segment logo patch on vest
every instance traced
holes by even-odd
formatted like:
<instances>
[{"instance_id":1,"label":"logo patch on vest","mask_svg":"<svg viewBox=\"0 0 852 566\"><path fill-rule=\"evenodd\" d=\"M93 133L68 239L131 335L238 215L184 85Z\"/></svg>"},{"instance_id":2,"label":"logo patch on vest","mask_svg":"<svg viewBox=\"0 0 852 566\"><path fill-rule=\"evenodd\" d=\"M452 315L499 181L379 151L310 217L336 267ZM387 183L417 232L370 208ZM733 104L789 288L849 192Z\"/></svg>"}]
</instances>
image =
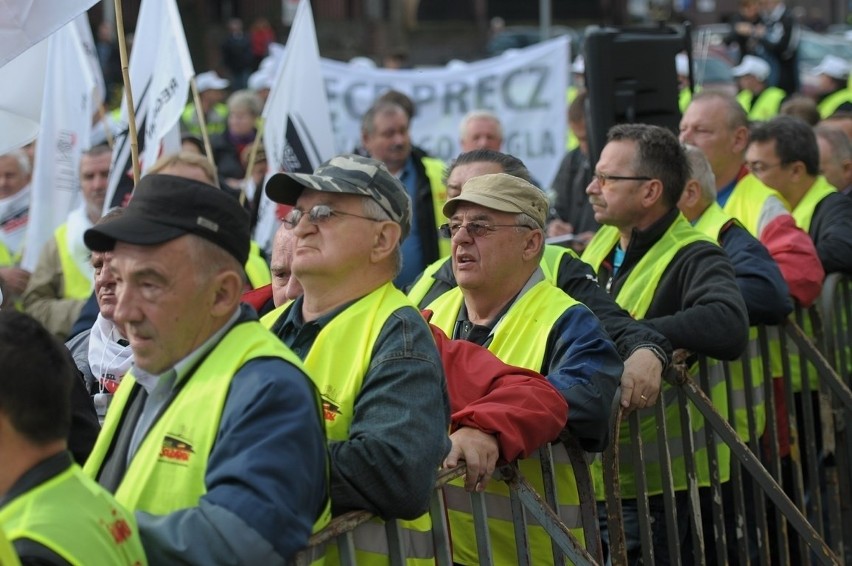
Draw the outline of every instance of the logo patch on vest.
<instances>
[{"instance_id":1,"label":"logo patch on vest","mask_svg":"<svg viewBox=\"0 0 852 566\"><path fill-rule=\"evenodd\" d=\"M339 405L335 404L334 402L323 397L322 402L323 416L326 421L330 422L334 422L337 416L341 414Z\"/></svg>"},{"instance_id":2,"label":"logo patch on vest","mask_svg":"<svg viewBox=\"0 0 852 566\"><path fill-rule=\"evenodd\" d=\"M189 462L190 457L194 452L191 444L187 441L172 435L165 435L159 456L160 461L186 466Z\"/></svg>"}]
</instances>

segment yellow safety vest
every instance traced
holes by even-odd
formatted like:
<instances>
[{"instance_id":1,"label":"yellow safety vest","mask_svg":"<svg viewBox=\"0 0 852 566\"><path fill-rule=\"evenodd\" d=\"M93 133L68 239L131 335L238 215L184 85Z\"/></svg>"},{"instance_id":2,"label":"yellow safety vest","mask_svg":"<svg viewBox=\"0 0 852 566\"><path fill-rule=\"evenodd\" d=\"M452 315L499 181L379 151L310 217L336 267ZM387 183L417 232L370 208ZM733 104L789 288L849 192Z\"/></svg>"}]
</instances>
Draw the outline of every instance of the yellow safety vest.
<instances>
[{"instance_id":1,"label":"yellow safety vest","mask_svg":"<svg viewBox=\"0 0 852 566\"><path fill-rule=\"evenodd\" d=\"M644 319L652 302L662 275L678 251L689 244L700 241L714 241L692 227L681 213L677 218L658 241L650 248L631 271L615 298L616 302L638 320ZM660 397L665 406L665 415L674 489L679 492L688 488L683 449L680 409L676 390L663 381ZM662 494L661 455L658 448L655 412L654 407L639 410L640 434L643 442L647 495ZM604 225L596 234L581 257L597 272L619 240L618 228ZM695 452L694 456L699 485L708 486L710 482L707 449L705 444L704 419L697 410L692 410L690 416ZM637 498L632 458L624 457L619 462L619 476L621 483L621 496L626 499ZM727 391L724 379L711 374L709 395L716 409L724 418L728 418ZM717 442L720 478L723 482L729 479L730 450L721 442ZM593 462L592 471L597 498L602 501L605 497L601 459ZM619 435L620 453L626 455L632 453L629 426L625 420L621 426Z\"/></svg>"},{"instance_id":2,"label":"yellow safety vest","mask_svg":"<svg viewBox=\"0 0 852 566\"><path fill-rule=\"evenodd\" d=\"M447 198L446 188L443 182L443 177L445 165L441 160L424 156L421 160L425 169L426 175L430 184L433 210L435 222L436 232L441 225L445 224L447 220L443 213L443 207L446 202ZM451 252L451 240L438 235L438 258L449 256Z\"/></svg>"},{"instance_id":3,"label":"yellow safety vest","mask_svg":"<svg viewBox=\"0 0 852 566\"><path fill-rule=\"evenodd\" d=\"M10 266L16 264L11 253L4 243L0 241L0 267L5 267Z\"/></svg>"},{"instance_id":4,"label":"yellow safety vest","mask_svg":"<svg viewBox=\"0 0 852 566\"><path fill-rule=\"evenodd\" d=\"M786 96L786 92L777 87L772 86L767 88L763 91L755 98L754 93L748 90L743 90L738 93L736 97L738 101L748 114L749 121L766 121L778 115L780 108L782 102Z\"/></svg>"},{"instance_id":5,"label":"yellow safety vest","mask_svg":"<svg viewBox=\"0 0 852 566\"><path fill-rule=\"evenodd\" d=\"M389 317L401 308L414 308L404 294L388 282L355 302L337 315L319 332L303 363L321 396L328 441L347 441L356 402L371 361L376 342ZM428 513L412 521L399 521L408 565L434 565L435 556L431 530L432 524ZM356 528L353 534L358 564L388 564L388 550L384 522L377 518ZM292 303L279 307L264 317L260 323L270 328L280 316L285 316ZM340 561L336 544L326 548L326 563L335 564Z\"/></svg>"},{"instance_id":6,"label":"yellow safety vest","mask_svg":"<svg viewBox=\"0 0 852 566\"><path fill-rule=\"evenodd\" d=\"M253 289L257 289L271 283L271 274L269 266L261 254L258 244L253 239L250 243L250 249L248 258L244 267L249 283Z\"/></svg>"},{"instance_id":7,"label":"yellow safety vest","mask_svg":"<svg viewBox=\"0 0 852 566\"><path fill-rule=\"evenodd\" d=\"M92 293L93 287L93 281L92 277L82 272L77 265L71 254L67 234L67 224L63 224L54 231L63 277L63 285L64 287L63 298L70 299L88 299Z\"/></svg>"},{"instance_id":8,"label":"yellow safety vest","mask_svg":"<svg viewBox=\"0 0 852 566\"><path fill-rule=\"evenodd\" d=\"M570 127L566 128L566 143L565 148L567 153L568 152L580 146L578 139ZM574 85L567 87L566 92L566 108L568 108L577 96L580 90Z\"/></svg>"},{"instance_id":9,"label":"yellow safety vest","mask_svg":"<svg viewBox=\"0 0 852 566\"><path fill-rule=\"evenodd\" d=\"M791 213L798 227L809 233L815 209L822 200L837 191L823 176L818 176L812 186L796 206ZM799 352L798 348L793 340L787 339L787 347L790 363L791 382L794 392L800 392L802 388L802 375ZM810 391L818 391L818 376L816 367L808 362L808 371ZM815 336L809 316L805 316L802 329L812 340ZM794 314L790 314L790 320L795 321Z\"/></svg>"},{"instance_id":10,"label":"yellow safety vest","mask_svg":"<svg viewBox=\"0 0 852 566\"><path fill-rule=\"evenodd\" d=\"M427 266L407 294L408 297L414 305L418 305L424 299L435 282L432 276L447 262L451 261L451 257L444 256Z\"/></svg>"},{"instance_id":11,"label":"yellow safety vest","mask_svg":"<svg viewBox=\"0 0 852 566\"><path fill-rule=\"evenodd\" d=\"M216 103L212 109L214 114L217 118L211 122L205 117L205 124L208 135L220 134L225 132L227 124L228 110L227 106L222 103ZM181 117L182 124L189 133L201 139L202 135L199 118L194 103L189 103L185 107Z\"/></svg>"},{"instance_id":12,"label":"yellow safety vest","mask_svg":"<svg viewBox=\"0 0 852 566\"><path fill-rule=\"evenodd\" d=\"M817 108L822 119L830 117L841 105L847 102L852 103L852 88L845 88L833 93L825 98L818 104Z\"/></svg>"},{"instance_id":13,"label":"yellow safety vest","mask_svg":"<svg viewBox=\"0 0 852 566\"><path fill-rule=\"evenodd\" d=\"M747 230L756 238L760 238L758 223L765 201L773 195L788 207L786 200L777 192L763 184L757 177L750 173L739 180L723 208L724 212L740 221Z\"/></svg>"},{"instance_id":14,"label":"yellow safety vest","mask_svg":"<svg viewBox=\"0 0 852 566\"><path fill-rule=\"evenodd\" d=\"M763 371L759 345L757 327L749 327L749 343L747 348L751 381L751 404L747 403L745 377L741 359L729 363L731 404L729 408L733 416L732 424L744 442L750 440L750 433L748 423L748 414L750 410L753 414L756 436L760 437L765 430L766 418L766 407L763 386ZM740 223L726 213L714 201L704 212L694 225L696 229L720 243L722 228L732 221ZM708 359L708 372L723 372L723 365L716 360ZM724 375L720 373L721 378L724 379Z\"/></svg>"},{"instance_id":15,"label":"yellow safety vest","mask_svg":"<svg viewBox=\"0 0 852 566\"><path fill-rule=\"evenodd\" d=\"M4 566L20 566L20 561L13 547L9 541L1 523L0 525L0 564Z\"/></svg>"},{"instance_id":16,"label":"yellow safety vest","mask_svg":"<svg viewBox=\"0 0 852 566\"><path fill-rule=\"evenodd\" d=\"M0 511L0 524L10 540L29 539L46 547L73 565L86 566L100 564L139 566L147 564L134 515L121 507L109 493L84 474L77 464L71 464L68 469L7 503ZM7 562L0 549L0 562L5 566Z\"/></svg>"},{"instance_id":17,"label":"yellow safety vest","mask_svg":"<svg viewBox=\"0 0 852 566\"><path fill-rule=\"evenodd\" d=\"M209 455L214 444L233 375L250 360L261 358L280 358L304 371L302 363L295 354L256 321L238 323L227 332L192 375L185 377L185 384L147 434L133 457L115 494L116 500L130 509L162 516L181 509L195 507L206 492L205 477ZM97 478L120 425L136 382L132 370L126 374L117 390L94 448L83 470L92 478ZM329 504L314 525L314 533L324 527L330 520Z\"/></svg>"},{"instance_id":18,"label":"yellow safety vest","mask_svg":"<svg viewBox=\"0 0 852 566\"><path fill-rule=\"evenodd\" d=\"M545 356L548 337L558 319L570 308L583 306L547 281L540 281L519 298L494 328L494 336L487 348L505 363L547 373ZM503 482L491 481L486 489L485 496L495 565L506 566L518 564L508 486ZM463 481L460 477L444 488L453 543L454 562L464 564L480 564L478 554L469 497L463 486ZM580 541L584 540L579 507L579 499L574 472L564 448L561 444L553 444L553 450L560 518ZM461 289L455 288L435 300L428 308L434 312L431 322L451 337L463 300ZM542 527L531 521L528 529L530 555L533 565L552 561L551 540ZM540 462L537 455L518 461L520 471L538 493L543 494L544 488Z\"/></svg>"}]
</instances>

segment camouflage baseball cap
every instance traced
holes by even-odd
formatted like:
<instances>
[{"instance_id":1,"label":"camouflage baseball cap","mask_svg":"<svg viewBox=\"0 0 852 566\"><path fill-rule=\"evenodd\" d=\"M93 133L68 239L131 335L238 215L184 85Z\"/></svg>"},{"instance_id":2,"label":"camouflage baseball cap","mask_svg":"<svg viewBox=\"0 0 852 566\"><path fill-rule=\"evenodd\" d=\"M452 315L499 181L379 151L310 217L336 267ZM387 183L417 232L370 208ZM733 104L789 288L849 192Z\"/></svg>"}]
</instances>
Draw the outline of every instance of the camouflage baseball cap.
<instances>
[{"instance_id":1,"label":"camouflage baseball cap","mask_svg":"<svg viewBox=\"0 0 852 566\"><path fill-rule=\"evenodd\" d=\"M304 187L319 191L367 196L376 201L392 220L398 223L402 229L402 240L409 234L411 221L411 202L405 188L399 180L391 174L383 163L372 159L353 154L343 154L335 157L320 165L313 174L289 173L276 173L270 178L265 187L267 196L274 201L294 206Z\"/></svg>"}]
</instances>

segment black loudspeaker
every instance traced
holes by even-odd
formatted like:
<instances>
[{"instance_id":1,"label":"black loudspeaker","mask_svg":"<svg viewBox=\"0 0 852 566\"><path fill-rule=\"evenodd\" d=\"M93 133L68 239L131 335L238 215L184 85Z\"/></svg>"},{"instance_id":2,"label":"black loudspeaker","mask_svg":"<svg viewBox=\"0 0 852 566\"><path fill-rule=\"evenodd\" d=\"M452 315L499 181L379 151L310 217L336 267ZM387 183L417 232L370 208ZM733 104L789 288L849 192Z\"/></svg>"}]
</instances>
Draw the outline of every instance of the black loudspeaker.
<instances>
[{"instance_id":1,"label":"black loudspeaker","mask_svg":"<svg viewBox=\"0 0 852 566\"><path fill-rule=\"evenodd\" d=\"M591 163L595 164L606 142L607 133L612 126L623 123L643 123L661 126L677 132L681 116L678 105L678 80L675 67L675 55L684 50L689 51L688 32L669 27L648 28L593 28L588 31L584 42L585 62L585 78L588 91L586 118Z\"/></svg>"}]
</instances>

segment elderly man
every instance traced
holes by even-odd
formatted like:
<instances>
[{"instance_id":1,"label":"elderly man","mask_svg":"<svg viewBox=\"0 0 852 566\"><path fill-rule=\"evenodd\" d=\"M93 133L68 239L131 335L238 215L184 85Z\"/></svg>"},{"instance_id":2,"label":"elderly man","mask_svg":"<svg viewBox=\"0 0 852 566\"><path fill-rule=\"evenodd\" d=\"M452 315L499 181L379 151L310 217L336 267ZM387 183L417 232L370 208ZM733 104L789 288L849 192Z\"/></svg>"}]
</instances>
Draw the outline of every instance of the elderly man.
<instances>
[{"instance_id":1,"label":"elderly man","mask_svg":"<svg viewBox=\"0 0 852 566\"><path fill-rule=\"evenodd\" d=\"M72 461L66 442L71 424L70 394L76 373L67 353L51 334L29 316L14 310L4 310L0 315L0 462L0 527L8 536L24 564L111 564L129 566L147 564L134 517L116 502L111 495L85 475ZM39 379L21 379L36 374Z\"/></svg>"},{"instance_id":2,"label":"elderly man","mask_svg":"<svg viewBox=\"0 0 852 566\"><path fill-rule=\"evenodd\" d=\"M37 264L23 297L23 303L25 310L63 340L67 337L92 291L92 270L89 260L89 252L83 241L83 233L101 217L108 185L112 151L107 145L98 145L82 154L79 168L81 193L83 200L81 206L69 213L66 222L57 228L40 252Z\"/></svg>"},{"instance_id":3,"label":"elderly man","mask_svg":"<svg viewBox=\"0 0 852 566\"><path fill-rule=\"evenodd\" d=\"M517 177L498 173L476 176L466 182L460 195L447 202L443 209L450 222L441 228L452 238L452 268L459 286L438 297L428 308L434 311L432 322L452 338L467 340L487 347L504 362L541 372L562 394L569 404L569 418L564 427L589 450L598 451L605 447L611 405L623 366L616 350L592 312L546 280L540 264L544 250L544 230L548 200L537 187ZM448 487L446 491L456 564L479 564L469 499L458 488ZM504 485L491 485L486 501L495 560L500 564L514 563L517 557L511 519L499 510L507 504L508 492ZM570 529L580 529L576 481L562 447L554 445L560 517ZM532 561L537 563L552 558L549 540L540 527L531 527L529 536ZM541 464L534 460L521 460L521 472L541 490Z\"/></svg>"},{"instance_id":4,"label":"elderly man","mask_svg":"<svg viewBox=\"0 0 852 566\"><path fill-rule=\"evenodd\" d=\"M716 180L717 202L725 212L739 220L748 231L762 243L779 266L793 298L806 307L812 305L821 291L824 274L813 244L805 233L797 227L794 219L789 213L781 196L769 188L746 168L744 154L749 141L748 119L741 105L731 96L725 93L708 91L697 94L686 110L680 123L680 141L697 146L705 153L711 165Z\"/></svg>"},{"instance_id":5,"label":"elderly man","mask_svg":"<svg viewBox=\"0 0 852 566\"><path fill-rule=\"evenodd\" d=\"M446 199L446 192L442 180L444 165L442 161L427 156L419 150L413 149L409 132L410 116L402 107L393 102L379 101L362 117L361 130L362 145L370 157L384 163L388 170L401 181L411 201L411 232L402 245L402 255L403 259L401 272L395 277L395 282L401 289L410 284L426 265L449 253L449 242L439 239L437 227L442 223L441 208Z\"/></svg>"},{"instance_id":6,"label":"elderly man","mask_svg":"<svg viewBox=\"0 0 852 566\"><path fill-rule=\"evenodd\" d=\"M714 241L693 228L675 207L690 173L680 142L668 130L655 126L634 124L616 126L611 129L587 192L594 208L596 220L605 225L590 243L582 257L597 271L599 281L623 308L667 337L674 347L726 360L736 359L745 349L748 337L748 322L746 308L738 289L730 261ZM687 486L678 398L665 383L661 395L664 402L676 502L681 510L687 506ZM619 472L629 558L631 565L641 556L636 499L638 495L630 458L622 458ZM654 529L654 552L656 557L666 557L666 517L663 504L663 487L658 463L646 452L646 483ZM640 433L645 443L656 443L656 425L653 411L640 411ZM696 446L696 464L700 486L710 486L706 446ZM727 416L727 391L723 380L707 392L722 415ZM727 481L729 455L718 445L721 481ZM625 422L619 437L623 454L629 453L630 433ZM686 529L680 529L681 547L690 549ZM693 413L693 430L703 430L703 421ZM597 496L602 500L605 495L598 475ZM608 543L608 533L602 520L602 537Z\"/></svg>"},{"instance_id":7,"label":"elderly man","mask_svg":"<svg viewBox=\"0 0 852 566\"><path fill-rule=\"evenodd\" d=\"M591 309L599 319L625 361L621 384L621 402L626 411L654 405L660 388L662 370L667 366L671 351L670 343L656 331L636 322L599 287L591 270L574 252L559 246L545 245L541 266L549 281ZM510 155L485 149L462 154L449 166L446 182L448 193L454 197L461 195L461 187L470 179L483 174L504 173L530 182L529 173L522 161ZM445 257L429 266L407 293L422 309L457 285L450 256Z\"/></svg>"},{"instance_id":8,"label":"elderly man","mask_svg":"<svg viewBox=\"0 0 852 566\"><path fill-rule=\"evenodd\" d=\"M18 267L28 221L30 193L31 164L24 150L15 150L0 157L0 286L4 291L6 303L11 303L24 293L31 273Z\"/></svg>"},{"instance_id":9,"label":"elderly man","mask_svg":"<svg viewBox=\"0 0 852 566\"><path fill-rule=\"evenodd\" d=\"M852 196L852 142L842 130L821 124L813 128L816 136L819 149L819 161L820 173L825 176L826 180L840 192L845 195Z\"/></svg>"},{"instance_id":10,"label":"elderly man","mask_svg":"<svg viewBox=\"0 0 852 566\"><path fill-rule=\"evenodd\" d=\"M503 141L503 134L501 122L495 113L485 110L472 110L462 118L459 129L460 135L459 143L462 153L478 149L489 149L493 151L500 151Z\"/></svg>"},{"instance_id":11,"label":"elderly man","mask_svg":"<svg viewBox=\"0 0 852 566\"><path fill-rule=\"evenodd\" d=\"M363 508L385 518L416 519L402 524L416 547L431 544L429 517L420 517L427 509L438 468L448 451L449 404L440 355L425 320L392 282L400 267L400 245L411 229L411 206L403 186L379 161L354 155L342 155L322 164L313 175L278 173L267 182L266 193L274 201L295 206L283 221L295 238L291 270L302 286L304 295L270 315L272 331L302 359L322 398L330 456L330 491L333 514ZM372 522L361 529L355 544L361 556L376 554L375 528L383 538L384 528Z\"/></svg>"},{"instance_id":12,"label":"elderly man","mask_svg":"<svg viewBox=\"0 0 852 566\"><path fill-rule=\"evenodd\" d=\"M243 267L249 252L249 219L236 200L210 185L173 175L145 175L138 185L124 215L87 230L84 241L95 252L113 252L110 269L117 281L114 320L124 328L133 352L134 366L119 386L85 471L115 495L118 501L136 512L147 556L152 563L231 564L283 564L307 543L309 533L327 520L325 443L316 396L298 358L260 325L251 309L239 305L244 280Z\"/></svg>"}]
</instances>

